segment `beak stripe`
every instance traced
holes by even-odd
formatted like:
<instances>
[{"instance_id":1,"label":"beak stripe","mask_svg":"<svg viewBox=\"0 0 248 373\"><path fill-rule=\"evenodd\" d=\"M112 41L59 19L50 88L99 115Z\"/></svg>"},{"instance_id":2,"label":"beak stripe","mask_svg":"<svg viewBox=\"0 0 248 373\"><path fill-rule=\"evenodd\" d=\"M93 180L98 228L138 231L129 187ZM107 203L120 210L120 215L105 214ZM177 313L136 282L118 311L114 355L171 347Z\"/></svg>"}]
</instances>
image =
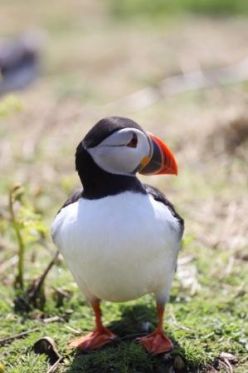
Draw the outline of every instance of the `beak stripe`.
<instances>
[{"instance_id":1,"label":"beak stripe","mask_svg":"<svg viewBox=\"0 0 248 373\"><path fill-rule=\"evenodd\" d=\"M152 134L147 134L151 140L152 149L152 153L150 161L145 167L140 169L139 173L146 175L151 175L172 174L177 174L177 163L175 158L173 154L166 144L158 137L157 137Z\"/></svg>"},{"instance_id":2,"label":"beak stripe","mask_svg":"<svg viewBox=\"0 0 248 373\"><path fill-rule=\"evenodd\" d=\"M146 174L153 174L157 173L160 169L162 164L163 159L162 158L162 154L159 147L157 143L153 142L152 145L153 147L152 162L150 162L141 170Z\"/></svg>"}]
</instances>

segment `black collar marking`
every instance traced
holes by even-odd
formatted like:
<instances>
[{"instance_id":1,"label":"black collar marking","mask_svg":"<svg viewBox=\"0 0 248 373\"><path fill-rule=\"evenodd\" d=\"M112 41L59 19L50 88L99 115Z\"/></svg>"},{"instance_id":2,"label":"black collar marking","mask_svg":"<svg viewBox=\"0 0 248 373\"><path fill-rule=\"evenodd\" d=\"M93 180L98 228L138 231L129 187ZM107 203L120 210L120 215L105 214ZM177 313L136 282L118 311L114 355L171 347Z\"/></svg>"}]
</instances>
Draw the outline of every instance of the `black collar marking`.
<instances>
[{"instance_id":1,"label":"black collar marking","mask_svg":"<svg viewBox=\"0 0 248 373\"><path fill-rule=\"evenodd\" d=\"M163 204L169 208L172 214L178 221L180 228L180 233L179 231L180 239L183 235L184 229L184 221L182 217L177 213L172 203L167 199L165 195L156 188L146 184L142 184L143 190L142 188L142 193L150 194L157 201ZM58 212L59 213L62 209L63 208L71 204L76 202L81 198L85 198L83 190L77 190L69 197L63 205Z\"/></svg>"},{"instance_id":2,"label":"black collar marking","mask_svg":"<svg viewBox=\"0 0 248 373\"><path fill-rule=\"evenodd\" d=\"M89 199L97 199L109 196L118 194L122 192L129 191L146 194L146 192L142 184L136 176L129 176L112 174L107 172L103 170L95 163L90 155L84 147L80 144L77 149L76 158L76 168L83 186L82 197Z\"/></svg>"}]
</instances>

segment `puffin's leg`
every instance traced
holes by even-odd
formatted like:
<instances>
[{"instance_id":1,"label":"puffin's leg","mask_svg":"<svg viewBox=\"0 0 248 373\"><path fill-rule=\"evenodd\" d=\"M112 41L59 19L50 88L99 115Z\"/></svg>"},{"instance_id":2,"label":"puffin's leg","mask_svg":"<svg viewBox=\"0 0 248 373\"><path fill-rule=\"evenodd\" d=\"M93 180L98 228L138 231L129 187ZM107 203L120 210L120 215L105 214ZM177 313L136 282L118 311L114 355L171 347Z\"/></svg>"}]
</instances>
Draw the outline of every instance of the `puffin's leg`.
<instances>
[{"instance_id":1,"label":"puffin's leg","mask_svg":"<svg viewBox=\"0 0 248 373\"><path fill-rule=\"evenodd\" d=\"M154 355L171 351L173 348L173 344L169 338L165 336L163 329L164 302L163 304L157 302L157 311L158 323L157 327L154 332L146 336L138 338L139 343L141 343L148 352Z\"/></svg>"},{"instance_id":2,"label":"puffin's leg","mask_svg":"<svg viewBox=\"0 0 248 373\"><path fill-rule=\"evenodd\" d=\"M116 337L116 335L112 333L109 329L105 328L102 323L101 317L100 300L96 300L90 303L94 311L95 317L95 322L96 326L93 332L90 333L85 336L83 336L74 340L70 343L70 347L75 348L77 348L81 350L92 350L100 348L106 344L112 342Z\"/></svg>"}]
</instances>

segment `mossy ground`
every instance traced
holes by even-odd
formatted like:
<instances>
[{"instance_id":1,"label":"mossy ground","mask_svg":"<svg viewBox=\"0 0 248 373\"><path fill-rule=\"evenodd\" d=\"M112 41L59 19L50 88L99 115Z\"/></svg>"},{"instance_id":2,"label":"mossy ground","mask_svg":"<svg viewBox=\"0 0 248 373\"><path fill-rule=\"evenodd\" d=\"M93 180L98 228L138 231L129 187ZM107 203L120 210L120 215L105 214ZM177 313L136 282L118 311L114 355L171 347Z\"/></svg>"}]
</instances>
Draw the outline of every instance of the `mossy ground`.
<instances>
[{"instance_id":1,"label":"mossy ground","mask_svg":"<svg viewBox=\"0 0 248 373\"><path fill-rule=\"evenodd\" d=\"M56 269L64 279L58 284L70 292L70 296L59 308L56 304L56 297L52 287L57 287L57 282L53 275L47 283L47 304L43 312L35 310L28 314L13 313L11 301L15 294L9 288L1 289L1 328L3 337L38 328L24 338L16 340L2 347L2 358L8 372L45 372L48 368L48 364L44 356L34 354L32 347L36 340L43 336L50 336L54 338L60 352L65 358L58 371L65 372L152 372L169 371L173 365L176 371L180 371L177 367L178 356L183 359L180 361L181 371L201 371L211 366L218 366L218 358L222 352L232 353L239 361L235 371L244 373L247 368L247 296L243 287L248 275L239 276L246 269L240 265L236 273L229 274L220 280L219 275L227 261L226 254L222 256L222 263L218 263L215 255L211 255L204 249L196 249L198 253L194 263L199 272L198 280L201 287L193 296L189 290L182 288L179 281L175 281L171 297L171 302L167 307L165 326L169 335L175 343L175 348L172 354L158 358L149 356L136 342L133 336L144 333L144 325L148 323L148 329L152 329L156 325L154 303L151 295L134 302L115 304L106 302L103 306L104 321L120 338L116 343L99 351L86 354L76 354L67 348L68 341L77 336L77 332L81 330L85 332L90 331L93 325L92 313L73 284L71 279L63 265ZM46 324L46 320L53 316L60 316L59 321ZM215 266L215 275L211 272ZM188 253L186 247L184 254Z\"/></svg>"},{"instance_id":2,"label":"mossy ground","mask_svg":"<svg viewBox=\"0 0 248 373\"><path fill-rule=\"evenodd\" d=\"M69 373L84 372L212 372L216 371L244 373L248 371L247 260L247 139L243 136L237 144L231 141L235 128L232 119L247 118L247 85L243 84L187 93L168 98L161 98L152 105L136 110L115 100L150 85L155 86L163 78L176 72L194 69L197 63L205 68L233 63L248 54L247 45L248 31L246 19L178 18L166 16L166 20L141 17L117 21L106 2L87 1L80 3L62 1L56 4L46 1L42 5L30 7L27 1L1 3L0 30L6 35L18 32L34 24L48 31L44 60L44 74L37 84L7 102L1 110L0 145L1 151L0 208L2 237L0 241L0 339L26 331L31 331L25 337L0 346L0 363L4 365L3 371L10 373L46 373L50 366L45 355L36 355L31 348L41 336L51 336L55 341L59 352L64 358L56 371ZM19 182L24 186L28 206L40 215L48 228L56 212L72 190L78 185L73 163L74 148L87 130L100 117L113 114L128 116L138 121L143 127L164 137L177 156L179 163L178 179L153 177L145 180L164 191L185 219L186 231L170 302L167 306L164 326L175 345L173 353L158 357L150 357L135 340L134 336L154 328L156 323L153 296L147 296L136 301L122 304L103 303L104 322L119 336L119 340L99 351L86 354L77 354L67 348L68 342L80 333L86 333L94 326L90 308L85 303L61 258L49 274L45 284L46 303L43 310L34 309L28 313L14 311L15 292L13 286L16 270L17 243L9 221L8 194L11 187ZM25 286L42 273L55 251L48 233L38 241L28 242L25 261ZM229 360L223 359L223 352L235 355ZM60 288L66 297L57 295Z\"/></svg>"}]
</instances>

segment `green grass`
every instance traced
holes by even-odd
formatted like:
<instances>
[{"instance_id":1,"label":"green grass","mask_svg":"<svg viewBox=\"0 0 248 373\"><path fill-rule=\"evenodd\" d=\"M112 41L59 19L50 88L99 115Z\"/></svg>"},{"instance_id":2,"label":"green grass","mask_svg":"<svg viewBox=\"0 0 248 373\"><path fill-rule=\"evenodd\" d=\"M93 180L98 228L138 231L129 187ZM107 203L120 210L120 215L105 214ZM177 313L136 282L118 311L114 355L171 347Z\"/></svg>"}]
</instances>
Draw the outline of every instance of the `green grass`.
<instances>
[{"instance_id":1,"label":"green grass","mask_svg":"<svg viewBox=\"0 0 248 373\"><path fill-rule=\"evenodd\" d=\"M178 356L182 359L185 371L195 372L207 366L216 364L216 358L223 352L231 353L242 360L243 372L248 366L247 356L248 338L248 318L247 313L248 301L245 291L240 291L241 287L248 281L248 276L245 272L243 263L238 263L240 272L244 276L238 276L234 273L220 280L219 274L228 259L226 253L222 252L222 260L220 264L215 252L210 252L205 248L195 248L198 252L195 264L199 272L200 290L193 296L189 290L183 288L178 280L175 282L171 297L171 302L167 307L165 326L175 345L175 350L167 358L161 357L150 357L131 335L142 333L142 325L148 321L150 330L156 325L154 303L151 296L147 296L137 301L117 304L107 302L103 304L103 312L105 323L121 338L116 343L99 351L85 354L77 354L67 349L67 344L74 336L72 330L81 330L85 333L93 327L93 319L90 310L73 284L72 280L66 269L62 265L53 271L46 285L47 301L44 311L35 310L28 314L13 313L11 301L15 293L8 287L1 287L1 301L0 305L1 313L1 337L16 334L23 331L37 328L39 329L22 339L15 340L1 348L1 361L5 366L7 372L46 372L48 363L45 357L35 355L32 349L34 342L41 337L48 335L55 339L59 352L66 357L58 370L62 372L147 372L152 372L167 369L177 364ZM59 286L69 291L70 297L64 300L64 304L58 308L53 288ZM42 318L56 316L60 316L62 321L44 325ZM184 247L183 255L190 254L191 248ZM60 272L60 279L56 278ZM9 300L6 305L5 299Z\"/></svg>"},{"instance_id":2,"label":"green grass","mask_svg":"<svg viewBox=\"0 0 248 373\"><path fill-rule=\"evenodd\" d=\"M248 5L246 1L242 0L238 0L234 1L230 0L158 0L154 1L144 0L121 0L117 2L112 0L109 0L113 14L118 17L146 16L150 18L155 17L166 17L177 14L182 14L186 13L216 16L233 15L241 15L248 14Z\"/></svg>"}]
</instances>

